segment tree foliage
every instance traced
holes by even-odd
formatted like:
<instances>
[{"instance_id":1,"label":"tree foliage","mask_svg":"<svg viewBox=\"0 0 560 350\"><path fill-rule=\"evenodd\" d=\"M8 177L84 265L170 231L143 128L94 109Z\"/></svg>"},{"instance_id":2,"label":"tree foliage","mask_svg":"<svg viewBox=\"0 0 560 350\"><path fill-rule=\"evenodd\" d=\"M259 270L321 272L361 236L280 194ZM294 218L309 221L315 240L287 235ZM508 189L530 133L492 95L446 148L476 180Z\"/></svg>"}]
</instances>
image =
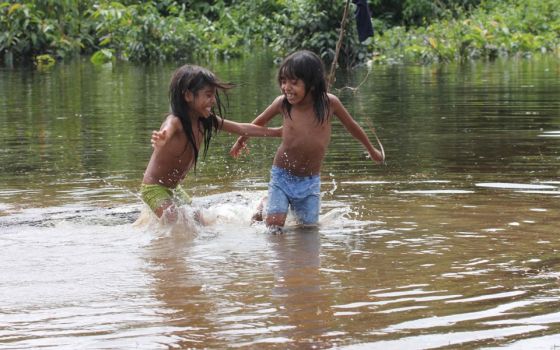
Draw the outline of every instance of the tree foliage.
<instances>
[{"instance_id":1,"label":"tree foliage","mask_svg":"<svg viewBox=\"0 0 560 350\"><path fill-rule=\"evenodd\" d=\"M529 56L534 53L558 52L560 45L560 8L555 0L543 0L532 2L520 0L511 0L506 2L484 1L476 8L469 12L459 12L455 17L449 16L425 26L420 26L408 29L402 26L395 26L376 36L370 47L370 51L374 53L373 59L378 62L415 63L445 62L457 60L504 57L509 56Z\"/></svg>"},{"instance_id":2,"label":"tree foliage","mask_svg":"<svg viewBox=\"0 0 560 350\"><path fill-rule=\"evenodd\" d=\"M36 55L47 55L57 59L66 59L80 55L92 55L92 61L125 60L136 62L153 62L199 58L226 58L242 56L254 48L271 48L279 58L294 50L305 48L317 52L329 65L333 59L346 0L261 0L257 1L235 0L30 0L0 1L0 60L9 65L19 61L37 62ZM422 62L447 61L459 58L474 58L542 51L558 50L559 16L557 0L524 1L518 0L369 0L376 35L374 39L361 44L357 38L352 4L338 63L342 66L352 66L373 58L376 62Z\"/></svg>"}]
</instances>

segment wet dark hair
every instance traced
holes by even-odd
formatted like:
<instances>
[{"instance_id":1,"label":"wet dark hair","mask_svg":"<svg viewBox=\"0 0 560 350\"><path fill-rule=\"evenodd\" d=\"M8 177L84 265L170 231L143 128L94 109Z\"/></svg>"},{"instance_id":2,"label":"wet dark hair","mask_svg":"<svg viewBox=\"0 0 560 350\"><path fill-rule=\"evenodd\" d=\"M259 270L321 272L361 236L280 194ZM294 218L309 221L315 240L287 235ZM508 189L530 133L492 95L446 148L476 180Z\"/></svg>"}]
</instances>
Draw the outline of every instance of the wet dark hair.
<instances>
[{"instance_id":1,"label":"wet dark hair","mask_svg":"<svg viewBox=\"0 0 560 350\"><path fill-rule=\"evenodd\" d=\"M305 86L305 94L311 93L317 121L322 124L330 115L329 100L327 93L327 84L325 76L325 71L323 63L319 57L313 52L305 50L301 50L293 53L284 59L278 71L277 79L280 86L283 79L298 79L302 80ZM282 111L291 118L291 105L285 97L282 102Z\"/></svg>"},{"instance_id":2,"label":"wet dark hair","mask_svg":"<svg viewBox=\"0 0 560 350\"><path fill-rule=\"evenodd\" d=\"M189 117L190 107L185 99L185 95L189 90L195 97L200 90L209 86L216 88L216 104L220 117L224 117L223 112L225 108L220 98L219 90L225 91L233 87L233 84L221 82L213 73L203 67L187 64L177 69L172 76L169 88L169 98L171 113L180 119L182 125L188 141L191 145L193 149L195 162L194 165L196 171L196 164L198 160L199 150L196 145L191 118ZM209 118L199 118L197 123L201 124L204 135L204 157L205 157L212 137L221 126L217 118L213 107Z\"/></svg>"}]
</instances>

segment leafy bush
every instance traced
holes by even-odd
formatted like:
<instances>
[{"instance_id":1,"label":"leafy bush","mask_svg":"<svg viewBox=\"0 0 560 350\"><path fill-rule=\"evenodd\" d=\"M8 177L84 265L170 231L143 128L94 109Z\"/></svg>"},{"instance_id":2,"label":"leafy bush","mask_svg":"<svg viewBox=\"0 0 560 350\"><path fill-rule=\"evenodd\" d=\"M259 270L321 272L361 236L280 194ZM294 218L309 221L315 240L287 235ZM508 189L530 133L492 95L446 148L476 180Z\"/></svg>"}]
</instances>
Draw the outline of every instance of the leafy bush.
<instances>
[{"instance_id":1,"label":"leafy bush","mask_svg":"<svg viewBox=\"0 0 560 350\"><path fill-rule=\"evenodd\" d=\"M439 1L427 0L369 0L373 18L378 20L377 28L381 30L395 26L415 27L414 26L426 25L442 18L456 17L464 11L469 11L479 5L482 0L437 0Z\"/></svg>"},{"instance_id":2,"label":"leafy bush","mask_svg":"<svg viewBox=\"0 0 560 350\"><path fill-rule=\"evenodd\" d=\"M29 59L39 54L48 54L60 58L64 58L75 55L81 52L83 48L92 42L91 29L88 24L81 21L78 14L81 6L87 6L87 2L76 0L64 0L60 1L52 0L38 0L22 2L0 2L0 53L4 53L4 57L16 60Z\"/></svg>"},{"instance_id":3,"label":"leafy bush","mask_svg":"<svg viewBox=\"0 0 560 350\"><path fill-rule=\"evenodd\" d=\"M370 49L373 54L373 61L378 62L400 63L405 62L426 63L465 59L490 58L517 55L527 56L535 52L555 52L560 46L560 9L554 0L542 0L538 2L528 2L519 0L484 2L470 13L462 12L455 18L450 17L427 26L407 29L403 27L394 27L382 33L377 33Z\"/></svg>"},{"instance_id":4,"label":"leafy bush","mask_svg":"<svg viewBox=\"0 0 560 350\"><path fill-rule=\"evenodd\" d=\"M310 0L308 1L292 1L281 11L275 14L273 18L278 25L276 31L277 35L273 37L271 45L275 51L283 56L292 51L300 49L307 49L318 53L323 60L330 63L334 59L336 44L339 38L339 31L346 1L327 2L319 0ZM352 66L364 60L366 56L366 46L362 46L358 41L353 16L353 7L350 7L338 63L342 66Z\"/></svg>"},{"instance_id":5,"label":"leafy bush","mask_svg":"<svg viewBox=\"0 0 560 350\"><path fill-rule=\"evenodd\" d=\"M248 48L260 47L271 48L279 58L297 49L309 49L319 54L328 65L333 60L339 35L340 24L346 0L262 0L256 1L234 0L117 0L0 0L0 59L9 65L18 61L33 61L34 57L43 54L59 59L93 53L92 62L105 62L117 59L139 62L153 62L184 59L197 57L228 58L244 55ZM424 63L514 55L528 55L533 52L559 52L560 10L556 0L527 1L515 0L369 0L376 34L374 39L364 44L358 42L352 4L349 14L338 62L339 66L353 66L370 59L376 62L403 62Z\"/></svg>"}]
</instances>

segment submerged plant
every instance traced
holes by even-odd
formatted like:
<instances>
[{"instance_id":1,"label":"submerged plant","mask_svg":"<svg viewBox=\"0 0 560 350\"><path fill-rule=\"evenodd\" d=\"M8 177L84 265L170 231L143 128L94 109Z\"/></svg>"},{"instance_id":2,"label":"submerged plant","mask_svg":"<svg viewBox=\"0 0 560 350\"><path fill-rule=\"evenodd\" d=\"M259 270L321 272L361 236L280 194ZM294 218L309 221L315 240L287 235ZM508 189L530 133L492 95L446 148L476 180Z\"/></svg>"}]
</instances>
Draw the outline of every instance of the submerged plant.
<instances>
[{"instance_id":1,"label":"submerged plant","mask_svg":"<svg viewBox=\"0 0 560 350\"><path fill-rule=\"evenodd\" d=\"M51 68L56 64L56 61L51 55L46 54L35 56L34 63L39 70L47 70Z\"/></svg>"}]
</instances>

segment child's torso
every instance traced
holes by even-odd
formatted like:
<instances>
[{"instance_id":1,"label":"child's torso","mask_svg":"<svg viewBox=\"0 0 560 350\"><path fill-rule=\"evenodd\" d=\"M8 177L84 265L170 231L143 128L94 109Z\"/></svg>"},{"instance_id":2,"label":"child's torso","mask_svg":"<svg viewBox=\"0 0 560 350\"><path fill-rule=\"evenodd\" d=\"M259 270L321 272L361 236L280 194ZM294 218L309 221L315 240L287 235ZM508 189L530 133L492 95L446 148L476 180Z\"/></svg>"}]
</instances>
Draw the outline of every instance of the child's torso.
<instances>
[{"instance_id":1,"label":"child's torso","mask_svg":"<svg viewBox=\"0 0 560 350\"><path fill-rule=\"evenodd\" d=\"M174 133L165 145L166 146L154 150L144 176L143 183L155 183L163 185L167 187L173 188L184 179L188 172L194 165L195 162L193 148L182 128ZM198 150L200 150L202 136L198 129L193 130Z\"/></svg>"},{"instance_id":2,"label":"child's torso","mask_svg":"<svg viewBox=\"0 0 560 350\"><path fill-rule=\"evenodd\" d=\"M312 106L308 106L304 108L293 107L291 111L291 118L284 115L283 126L282 142L277 151L274 160L274 165L286 169L295 175L300 176L316 175L320 173L323 160L329 145L331 133L331 127L330 118L326 118L322 124L316 119Z\"/></svg>"}]
</instances>

